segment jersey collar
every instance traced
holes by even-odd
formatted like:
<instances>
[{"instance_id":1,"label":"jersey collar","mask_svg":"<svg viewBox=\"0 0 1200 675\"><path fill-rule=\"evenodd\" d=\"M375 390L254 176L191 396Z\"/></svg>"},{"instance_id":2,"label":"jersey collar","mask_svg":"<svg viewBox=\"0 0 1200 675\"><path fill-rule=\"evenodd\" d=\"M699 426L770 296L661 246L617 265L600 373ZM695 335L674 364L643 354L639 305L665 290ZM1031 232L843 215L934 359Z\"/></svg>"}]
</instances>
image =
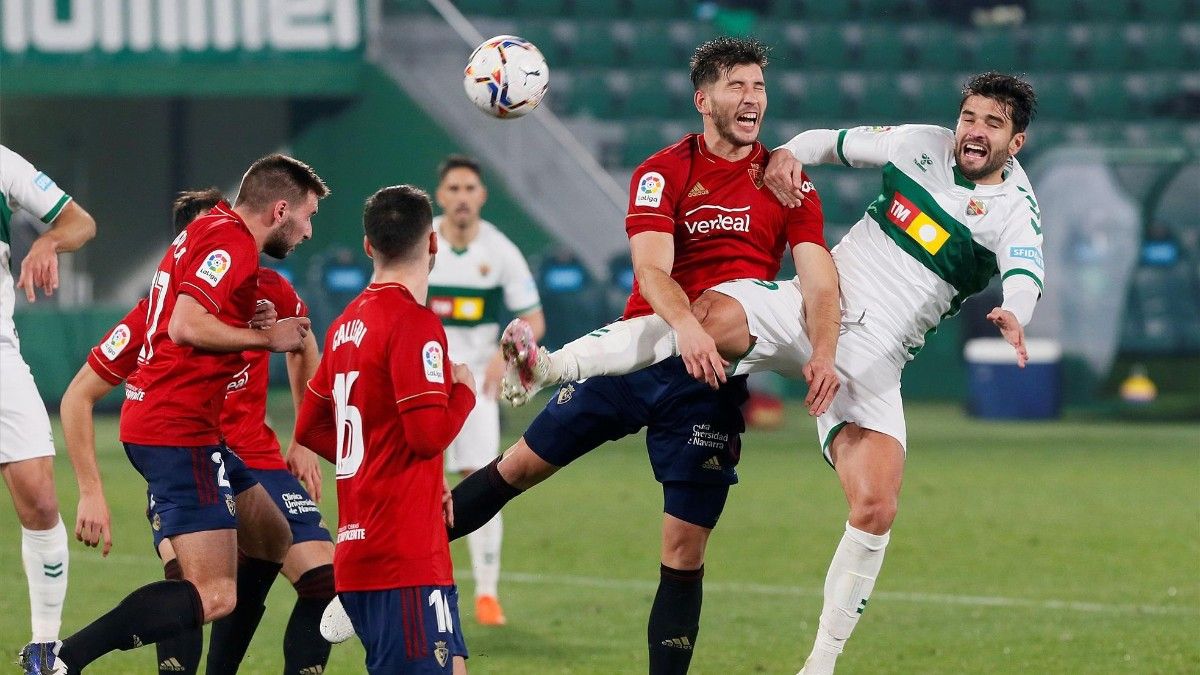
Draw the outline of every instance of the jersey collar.
<instances>
[{"instance_id":1,"label":"jersey collar","mask_svg":"<svg viewBox=\"0 0 1200 675\"><path fill-rule=\"evenodd\" d=\"M745 158L734 161L728 160L711 153L708 149L705 142L703 133L696 134L697 142L697 150L700 155L712 163L720 162L737 165L751 163L761 156L764 147L761 142L755 141L752 151Z\"/></svg>"}]
</instances>

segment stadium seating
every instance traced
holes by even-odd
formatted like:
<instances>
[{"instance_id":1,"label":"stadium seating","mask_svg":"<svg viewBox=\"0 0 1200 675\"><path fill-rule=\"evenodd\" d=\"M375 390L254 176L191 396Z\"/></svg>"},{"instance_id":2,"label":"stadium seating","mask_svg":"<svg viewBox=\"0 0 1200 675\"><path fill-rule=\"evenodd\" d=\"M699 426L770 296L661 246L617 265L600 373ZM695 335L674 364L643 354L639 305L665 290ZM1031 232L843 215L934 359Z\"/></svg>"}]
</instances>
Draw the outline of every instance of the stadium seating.
<instances>
[{"instance_id":1,"label":"stadium seating","mask_svg":"<svg viewBox=\"0 0 1200 675\"><path fill-rule=\"evenodd\" d=\"M562 116L598 119L613 129L599 157L614 171L627 170L697 126L685 64L696 44L722 32L755 36L773 49L768 73L769 111L761 139L772 147L806 128L913 122L952 125L962 85L970 74L990 69L1026 73L1037 89L1040 109L1022 157L1025 161L1060 144L1110 144L1123 147L1200 147L1200 0L1026 0L1025 20L1017 25L974 27L941 14L933 0L769 0L762 16L690 0L458 0L457 5L465 14L513 21L515 31L540 45L556 75L546 104ZM1200 349L1200 316L1181 316L1170 300L1200 295L1200 251L1187 251L1177 266L1141 267L1135 273L1123 334L1129 349L1150 353ZM809 175L818 184L831 236L859 218L877 187L877 175L811 166ZM384 0L412 5L414 0Z\"/></svg>"}]
</instances>

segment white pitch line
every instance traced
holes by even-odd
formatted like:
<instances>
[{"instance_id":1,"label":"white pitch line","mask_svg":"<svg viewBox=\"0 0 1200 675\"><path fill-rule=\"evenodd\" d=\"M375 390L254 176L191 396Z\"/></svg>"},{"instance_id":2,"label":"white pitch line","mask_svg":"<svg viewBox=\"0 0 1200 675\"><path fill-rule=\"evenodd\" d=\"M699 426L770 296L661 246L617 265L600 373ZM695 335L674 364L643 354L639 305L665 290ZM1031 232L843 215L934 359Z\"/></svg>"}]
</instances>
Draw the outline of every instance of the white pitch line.
<instances>
[{"instance_id":1,"label":"white pitch line","mask_svg":"<svg viewBox=\"0 0 1200 675\"><path fill-rule=\"evenodd\" d=\"M1056 600L1043 600L997 596L981 596L893 591L876 591L871 598L878 600L943 605L1038 609L1076 612L1172 616L1200 616L1200 607L1179 607L1126 603L1108 603ZM581 587L624 590L655 591L658 582L647 580L506 571L502 573L503 581L522 584ZM824 591L815 588L736 582L722 582L706 581L703 588L707 592L821 598ZM105 561L125 565L144 565L152 558L125 554L111 554ZM470 570L460 570L455 575L460 579L471 579ZM81 564L76 556L76 566Z\"/></svg>"}]
</instances>

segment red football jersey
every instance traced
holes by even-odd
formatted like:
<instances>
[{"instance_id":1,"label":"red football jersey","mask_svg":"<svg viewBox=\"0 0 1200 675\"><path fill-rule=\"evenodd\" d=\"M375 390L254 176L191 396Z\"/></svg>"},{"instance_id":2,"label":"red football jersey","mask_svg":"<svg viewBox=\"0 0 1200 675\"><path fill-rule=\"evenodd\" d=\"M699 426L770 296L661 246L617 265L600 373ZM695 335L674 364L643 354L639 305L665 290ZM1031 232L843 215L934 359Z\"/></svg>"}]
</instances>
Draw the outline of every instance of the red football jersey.
<instances>
[{"instance_id":1,"label":"red football jersey","mask_svg":"<svg viewBox=\"0 0 1200 675\"><path fill-rule=\"evenodd\" d=\"M453 382L444 329L434 313L418 303L403 285L391 283L369 285L331 325L326 335L322 361L308 388L334 408L337 428L337 484L339 523L334 564L337 591L360 591L453 583L452 565L442 512L443 454L422 460L407 448L402 413L426 406L447 406Z\"/></svg>"},{"instance_id":2,"label":"red football jersey","mask_svg":"<svg viewBox=\"0 0 1200 675\"><path fill-rule=\"evenodd\" d=\"M179 295L184 293L197 301L211 314L231 326L246 327L254 314L259 250L247 226L224 201L207 214L194 221L175 238L156 271L149 294L144 343L139 353L137 369L126 380L126 399L120 419L120 435L122 442L149 445L196 447L220 442L219 418L227 384L243 365L242 353L216 353L178 345L168 336L168 326Z\"/></svg>"},{"instance_id":3,"label":"red football jersey","mask_svg":"<svg viewBox=\"0 0 1200 675\"><path fill-rule=\"evenodd\" d=\"M701 134L689 134L675 144L651 156L632 174L626 229L630 237L647 230L667 233L674 235L675 252L671 276L693 301L705 290L726 281L743 278L773 280L778 273L783 253L801 242L812 242L825 246L820 198L805 175L806 195L801 206L790 210L782 205L762 183L769 152L761 143L756 143L746 158L732 162L709 153ZM627 318L653 313L635 282L623 316Z\"/></svg>"},{"instance_id":4,"label":"red football jersey","mask_svg":"<svg viewBox=\"0 0 1200 675\"><path fill-rule=\"evenodd\" d=\"M287 469L277 436L265 419L268 388L270 352L263 350L249 350L241 353L246 365L228 384L220 420L221 431L227 445L236 452L249 468L259 470ZM308 316L308 309L289 282L273 269L261 266L258 271L257 299L270 301L274 304L279 320Z\"/></svg>"}]
</instances>

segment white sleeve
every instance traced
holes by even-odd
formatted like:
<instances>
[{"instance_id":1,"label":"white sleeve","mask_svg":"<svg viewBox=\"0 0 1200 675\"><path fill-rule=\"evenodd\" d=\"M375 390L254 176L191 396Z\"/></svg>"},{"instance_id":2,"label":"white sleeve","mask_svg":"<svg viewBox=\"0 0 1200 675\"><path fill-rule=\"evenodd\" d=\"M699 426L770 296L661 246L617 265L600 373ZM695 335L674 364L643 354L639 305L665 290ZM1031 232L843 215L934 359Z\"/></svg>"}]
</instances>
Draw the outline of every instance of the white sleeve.
<instances>
[{"instance_id":1,"label":"white sleeve","mask_svg":"<svg viewBox=\"0 0 1200 675\"><path fill-rule=\"evenodd\" d=\"M71 199L45 174L37 170L25 159L5 146L0 145L0 188L11 209L22 209L48 224L54 220Z\"/></svg>"},{"instance_id":2,"label":"white sleeve","mask_svg":"<svg viewBox=\"0 0 1200 675\"><path fill-rule=\"evenodd\" d=\"M1045 277L1044 260L1042 252L1042 232L1040 218L1040 208L1031 190L1024 187L1018 187L1020 203L1015 206L1003 231L997 256L997 264L1002 277L1002 286L1004 297L1003 308L1013 312L1024 326L1032 318L1033 306L1044 290Z\"/></svg>"},{"instance_id":3,"label":"white sleeve","mask_svg":"<svg viewBox=\"0 0 1200 675\"><path fill-rule=\"evenodd\" d=\"M541 303L536 284L526 261L518 248L505 238L504 255L504 267L500 279L503 289L506 308L515 315L519 316L540 307Z\"/></svg>"},{"instance_id":4,"label":"white sleeve","mask_svg":"<svg viewBox=\"0 0 1200 675\"><path fill-rule=\"evenodd\" d=\"M1035 306L1040 296L1040 288L1032 279L1026 276L1011 276L1002 280L1003 299L1002 308L1013 313L1022 326L1026 326L1032 318Z\"/></svg>"},{"instance_id":5,"label":"white sleeve","mask_svg":"<svg viewBox=\"0 0 1200 675\"><path fill-rule=\"evenodd\" d=\"M803 164L840 164L856 168L876 168L895 161L903 144L911 139L916 143L937 148L947 131L939 127L927 125L904 125L900 126L864 126L839 130L812 130L803 132L784 145ZM921 138L914 137L928 136L928 140Z\"/></svg>"}]
</instances>

